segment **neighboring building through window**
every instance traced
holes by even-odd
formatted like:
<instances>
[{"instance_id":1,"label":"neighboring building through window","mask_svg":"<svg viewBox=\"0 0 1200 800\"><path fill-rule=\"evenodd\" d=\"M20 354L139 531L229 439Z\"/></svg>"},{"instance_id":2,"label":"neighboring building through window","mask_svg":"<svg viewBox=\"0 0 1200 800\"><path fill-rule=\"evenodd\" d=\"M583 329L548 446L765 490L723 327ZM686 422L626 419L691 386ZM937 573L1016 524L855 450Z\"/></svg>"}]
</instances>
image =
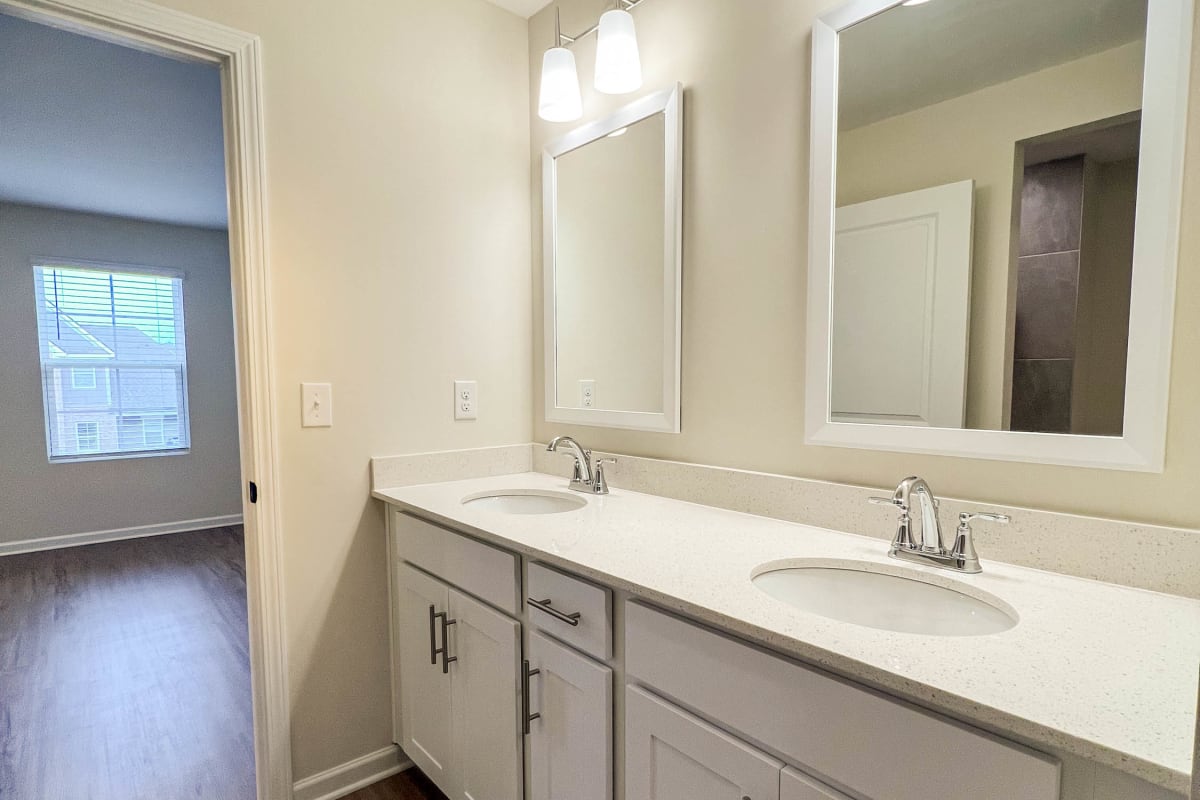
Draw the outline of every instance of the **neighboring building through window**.
<instances>
[{"instance_id":1,"label":"neighboring building through window","mask_svg":"<svg viewBox=\"0 0 1200 800\"><path fill-rule=\"evenodd\" d=\"M35 267L35 285L48 451L51 461L85 458L131 456L186 450L189 446L182 278L173 273L135 268L102 268L83 265L46 265Z\"/></svg>"}]
</instances>

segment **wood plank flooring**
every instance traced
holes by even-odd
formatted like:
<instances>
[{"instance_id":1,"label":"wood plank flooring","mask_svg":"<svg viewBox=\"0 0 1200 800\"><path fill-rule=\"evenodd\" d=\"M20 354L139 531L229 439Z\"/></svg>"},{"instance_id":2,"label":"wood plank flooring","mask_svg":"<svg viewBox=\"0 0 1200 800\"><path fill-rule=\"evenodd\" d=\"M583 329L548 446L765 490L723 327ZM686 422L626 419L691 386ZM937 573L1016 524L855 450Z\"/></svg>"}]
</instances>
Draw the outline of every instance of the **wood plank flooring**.
<instances>
[{"instance_id":1,"label":"wood plank flooring","mask_svg":"<svg viewBox=\"0 0 1200 800\"><path fill-rule=\"evenodd\" d=\"M243 535L240 527L170 535L0 558L0 799L13 800L252 800L255 794Z\"/></svg>"},{"instance_id":2,"label":"wood plank flooring","mask_svg":"<svg viewBox=\"0 0 1200 800\"><path fill-rule=\"evenodd\" d=\"M422 773L415 769L410 769L404 772L378 783L360 790L347 796L342 800L448 800Z\"/></svg>"}]
</instances>

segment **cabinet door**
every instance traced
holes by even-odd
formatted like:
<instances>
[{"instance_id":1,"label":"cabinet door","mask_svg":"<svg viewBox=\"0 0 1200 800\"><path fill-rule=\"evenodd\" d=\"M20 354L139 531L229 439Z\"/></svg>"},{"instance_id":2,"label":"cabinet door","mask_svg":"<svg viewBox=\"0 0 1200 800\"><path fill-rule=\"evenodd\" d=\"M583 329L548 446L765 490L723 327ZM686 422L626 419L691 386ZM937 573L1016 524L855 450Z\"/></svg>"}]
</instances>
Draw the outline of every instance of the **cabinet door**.
<instances>
[{"instance_id":1,"label":"cabinet door","mask_svg":"<svg viewBox=\"0 0 1200 800\"><path fill-rule=\"evenodd\" d=\"M626 691L626 797L642 800L778 800L782 763L639 688L630 686Z\"/></svg>"},{"instance_id":2,"label":"cabinet door","mask_svg":"<svg viewBox=\"0 0 1200 800\"><path fill-rule=\"evenodd\" d=\"M780 794L780 800L850 800L849 797L798 771L789 767L784 769L781 777Z\"/></svg>"},{"instance_id":3,"label":"cabinet door","mask_svg":"<svg viewBox=\"0 0 1200 800\"><path fill-rule=\"evenodd\" d=\"M440 658L434 664L433 650L441 645L441 623L436 614L448 611L448 586L406 564L396 564L398 649L401 704L401 748L428 777L445 790L453 784L454 742L452 726L452 706L451 675L443 672Z\"/></svg>"},{"instance_id":4,"label":"cabinet door","mask_svg":"<svg viewBox=\"0 0 1200 800\"><path fill-rule=\"evenodd\" d=\"M531 669L538 672L528 678L530 712L540 715L531 722L527 741L530 751L530 800L611 800L613 793L612 736L612 670L538 633L530 635L529 660Z\"/></svg>"},{"instance_id":5,"label":"cabinet door","mask_svg":"<svg viewBox=\"0 0 1200 800\"><path fill-rule=\"evenodd\" d=\"M449 607L455 624L451 626L449 638L450 655L456 659L451 663L453 720L455 750L456 782L448 793L453 800L522 800L522 737L519 725L520 623L451 588Z\"/></svg>"}]
</instances>

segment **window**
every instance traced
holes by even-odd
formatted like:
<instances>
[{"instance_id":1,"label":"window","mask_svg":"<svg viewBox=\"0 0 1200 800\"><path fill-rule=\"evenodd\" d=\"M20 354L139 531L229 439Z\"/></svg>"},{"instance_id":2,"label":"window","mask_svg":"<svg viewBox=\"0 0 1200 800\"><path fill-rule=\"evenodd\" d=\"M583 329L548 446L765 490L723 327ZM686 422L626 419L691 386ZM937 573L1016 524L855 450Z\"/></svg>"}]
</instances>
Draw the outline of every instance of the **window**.
<instances>
[{"instance_id":1,"label":"window","mask_svg":"<svg viewBox=\"0 0 1200 800\"><path fill-rule=\"evenodd\" d=\"M94 453L99 452L100 448L99 422L75 422L76 442L76 448L79 453Z\"/></svg>"},{"instance_id":2,"label":"window","mask_svg":"<svg viewBox=\"0 0 1200 800\"><path fill-rule=\"evenodd\" d=\"M35 285L48 451L51 461L164 453L186 450L189 446L182 278L172 273L134 268L108 268L58 264L35 266Z\"/></svg>"},{"instance_id":3,"label":"window","mask_svg":"<svg viewBox=\"0 0 1200 800\"><path fill-rule=\"evenodd\" d=\"M95 389L97 385L96 380L96 370L93 368L73 368L71 371L71 383L73 389Z\"/></svg>"}]
</instances>

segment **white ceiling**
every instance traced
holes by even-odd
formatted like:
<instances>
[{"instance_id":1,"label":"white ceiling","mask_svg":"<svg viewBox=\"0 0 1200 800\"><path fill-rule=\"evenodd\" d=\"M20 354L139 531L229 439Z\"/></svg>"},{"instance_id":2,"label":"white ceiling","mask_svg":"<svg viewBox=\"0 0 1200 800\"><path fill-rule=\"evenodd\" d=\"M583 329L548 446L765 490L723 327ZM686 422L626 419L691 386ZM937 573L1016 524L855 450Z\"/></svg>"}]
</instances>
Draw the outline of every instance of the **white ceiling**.
<instances>
[{"instance_id":1,"label":"white ceiling","mask_svg":"<svg viewBox=\"0 0 1200 800\"><path fill-rule=\"evenodd\" d=\"M839 96L840 126L849 129L922 107L1145 37L1147 0L931 0L923 5L895 7L844 32L841 37L841 84Z\"/></svg>"},{"instance_id":2,"label":"white ceiling","mask_svg":"<svg viewBox=\"0 0 1200 800\"><path fill-rule=\"evenodd\" d=\"M536 13L550 4L553 0L488 0L488 2L505 9L526 19L532 16Z\"/></svg>"},{"instance_id":3,"label":"white ceiling","mask_svg":"<svg viewBox=\"0 0 1200 800\"><path fill-rule=\"evenodd\" d=\"M227 220L219 71L215 67L176 61L0 14L0 200L202 227L224 228Z\"/></svg>"}]
</instances>

